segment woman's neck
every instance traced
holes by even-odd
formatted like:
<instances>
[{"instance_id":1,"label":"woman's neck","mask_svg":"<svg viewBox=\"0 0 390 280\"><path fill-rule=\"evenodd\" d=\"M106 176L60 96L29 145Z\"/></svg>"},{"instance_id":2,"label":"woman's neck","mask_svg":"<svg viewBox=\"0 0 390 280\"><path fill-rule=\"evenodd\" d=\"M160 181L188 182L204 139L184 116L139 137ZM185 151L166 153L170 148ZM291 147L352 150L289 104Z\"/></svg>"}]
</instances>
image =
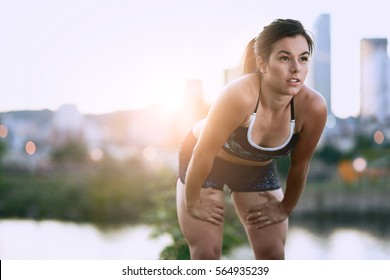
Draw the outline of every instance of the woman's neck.
<instances>
[{"instance_id":1,"label":"woman's neck","mask_svg":"<svg viewBox=\"0 0 390 280\"><path fill-rule=\"evenodd\" d=\"M282 114L289 109L289 105L293 97L292 96L284 95L278 93L272 90L272 88L268 87L264 81L260 80L260 93L259 91L260 97L259 106L261 111L266 115L277 116Z\"/></svg>"}]
</instances>

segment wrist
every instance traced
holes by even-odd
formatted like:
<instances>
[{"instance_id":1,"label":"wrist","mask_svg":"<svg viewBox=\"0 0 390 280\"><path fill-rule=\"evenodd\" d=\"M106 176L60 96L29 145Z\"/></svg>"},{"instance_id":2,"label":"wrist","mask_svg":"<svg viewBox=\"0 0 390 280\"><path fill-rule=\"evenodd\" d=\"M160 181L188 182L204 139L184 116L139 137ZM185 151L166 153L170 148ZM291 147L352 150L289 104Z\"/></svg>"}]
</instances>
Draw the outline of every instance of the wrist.
<instances>
[{"instance_id":1,"label":"wrist","mask_svg":"<svg viewBox=\"0 0 390 280\"><path fill-rule=\"evenodd\" d=\"M286 201L282 200L281 203L281 207L282 207L284 212L288 215L289 215L293 212L294 208L294 207L287 204Z\"/></svg>"}]
</instances>

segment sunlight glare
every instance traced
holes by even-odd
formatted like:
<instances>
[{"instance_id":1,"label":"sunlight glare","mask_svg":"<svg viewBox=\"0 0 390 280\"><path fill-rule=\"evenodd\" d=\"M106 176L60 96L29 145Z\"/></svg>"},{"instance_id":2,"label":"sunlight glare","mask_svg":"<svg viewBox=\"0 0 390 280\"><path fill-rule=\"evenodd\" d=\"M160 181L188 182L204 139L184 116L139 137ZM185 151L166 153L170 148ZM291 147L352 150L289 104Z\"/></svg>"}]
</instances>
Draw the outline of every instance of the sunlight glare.
<instances>
[{"instance_id":1,"label":"sunlight glare","mask_svg":"<svg viewBox=\"0 0 390 280\"><path fill-rule=\"evenodd\" d=\"M156 99L157 103L161 105L165 109L172 112L177 111L183 106L183 98L185 86L185 83L181 81L164 81L166 82L159 83L156 88L155 91L157 95Z\"/></svg>"},{"instance_id":2,"label":"sunlight glare","mask_svg":"<svg viewBox=\"0 0 390 280\"><path fill-rule=\"evenodd\" d=\"M152 146L148 146L143 149L143 155L146 160L151 161L155 160L157 156L157 152L155 148Z\"/></svg>"}]
</instances>

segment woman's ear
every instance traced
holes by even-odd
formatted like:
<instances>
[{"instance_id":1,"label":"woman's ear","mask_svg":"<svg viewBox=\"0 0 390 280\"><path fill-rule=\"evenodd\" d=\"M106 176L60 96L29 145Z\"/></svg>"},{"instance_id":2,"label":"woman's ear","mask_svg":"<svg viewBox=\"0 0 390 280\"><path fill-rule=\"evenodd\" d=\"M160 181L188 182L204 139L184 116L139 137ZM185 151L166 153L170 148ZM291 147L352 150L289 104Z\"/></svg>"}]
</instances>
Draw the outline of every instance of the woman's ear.
<instances>
[{"instance_id":1,"label":"woman's ear","mask_svg":"<svg viewBox=\"0 0 390 280\"><path fill-rule=\"evenodd\" d=\"M256 59L256 63L257 67L259 70L261 74L266 74L266 69L265 71L266 66L265 68L266 65L262 57L260 56L259 55Z\"/></svg>"}]
</instances>

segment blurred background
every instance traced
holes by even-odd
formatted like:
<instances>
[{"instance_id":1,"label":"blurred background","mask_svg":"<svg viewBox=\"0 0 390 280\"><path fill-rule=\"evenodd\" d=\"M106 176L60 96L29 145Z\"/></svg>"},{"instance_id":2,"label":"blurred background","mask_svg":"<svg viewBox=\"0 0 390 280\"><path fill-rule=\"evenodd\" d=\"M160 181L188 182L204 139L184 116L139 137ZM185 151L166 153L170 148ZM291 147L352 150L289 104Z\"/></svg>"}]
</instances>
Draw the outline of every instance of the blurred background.
<instances>
[{"instance_id":1,"label":"blurred background","mask_svg":"<svg viewBox=\"0 0 390 280\"><path fill-rule=\"evenodd\" d=\"M275 4L260 0L206 1L152 0L140 1L124 0L0 1L0 259L185 259L190 256L177 222L175 204L175 183L179 143L195 122L206 115L209 107L225 84L241 75L240 64L245 45L275 18L292 18L300 20L313 35L316 46L307 83L323 94L328 104L329 112L327 124L312 163L307 185L297 208L290 220L290 230L286 246L286 259L390 259L390 155L390 65L388 45L390 20L384 2L376 0L342 4L331 1L279 1ZM227 192L227 214L223 249L225 259L254 259L245 234L234 212ZM290 159L278 161L281 178L285 177Z\"/></svg>"}]
</instances>

